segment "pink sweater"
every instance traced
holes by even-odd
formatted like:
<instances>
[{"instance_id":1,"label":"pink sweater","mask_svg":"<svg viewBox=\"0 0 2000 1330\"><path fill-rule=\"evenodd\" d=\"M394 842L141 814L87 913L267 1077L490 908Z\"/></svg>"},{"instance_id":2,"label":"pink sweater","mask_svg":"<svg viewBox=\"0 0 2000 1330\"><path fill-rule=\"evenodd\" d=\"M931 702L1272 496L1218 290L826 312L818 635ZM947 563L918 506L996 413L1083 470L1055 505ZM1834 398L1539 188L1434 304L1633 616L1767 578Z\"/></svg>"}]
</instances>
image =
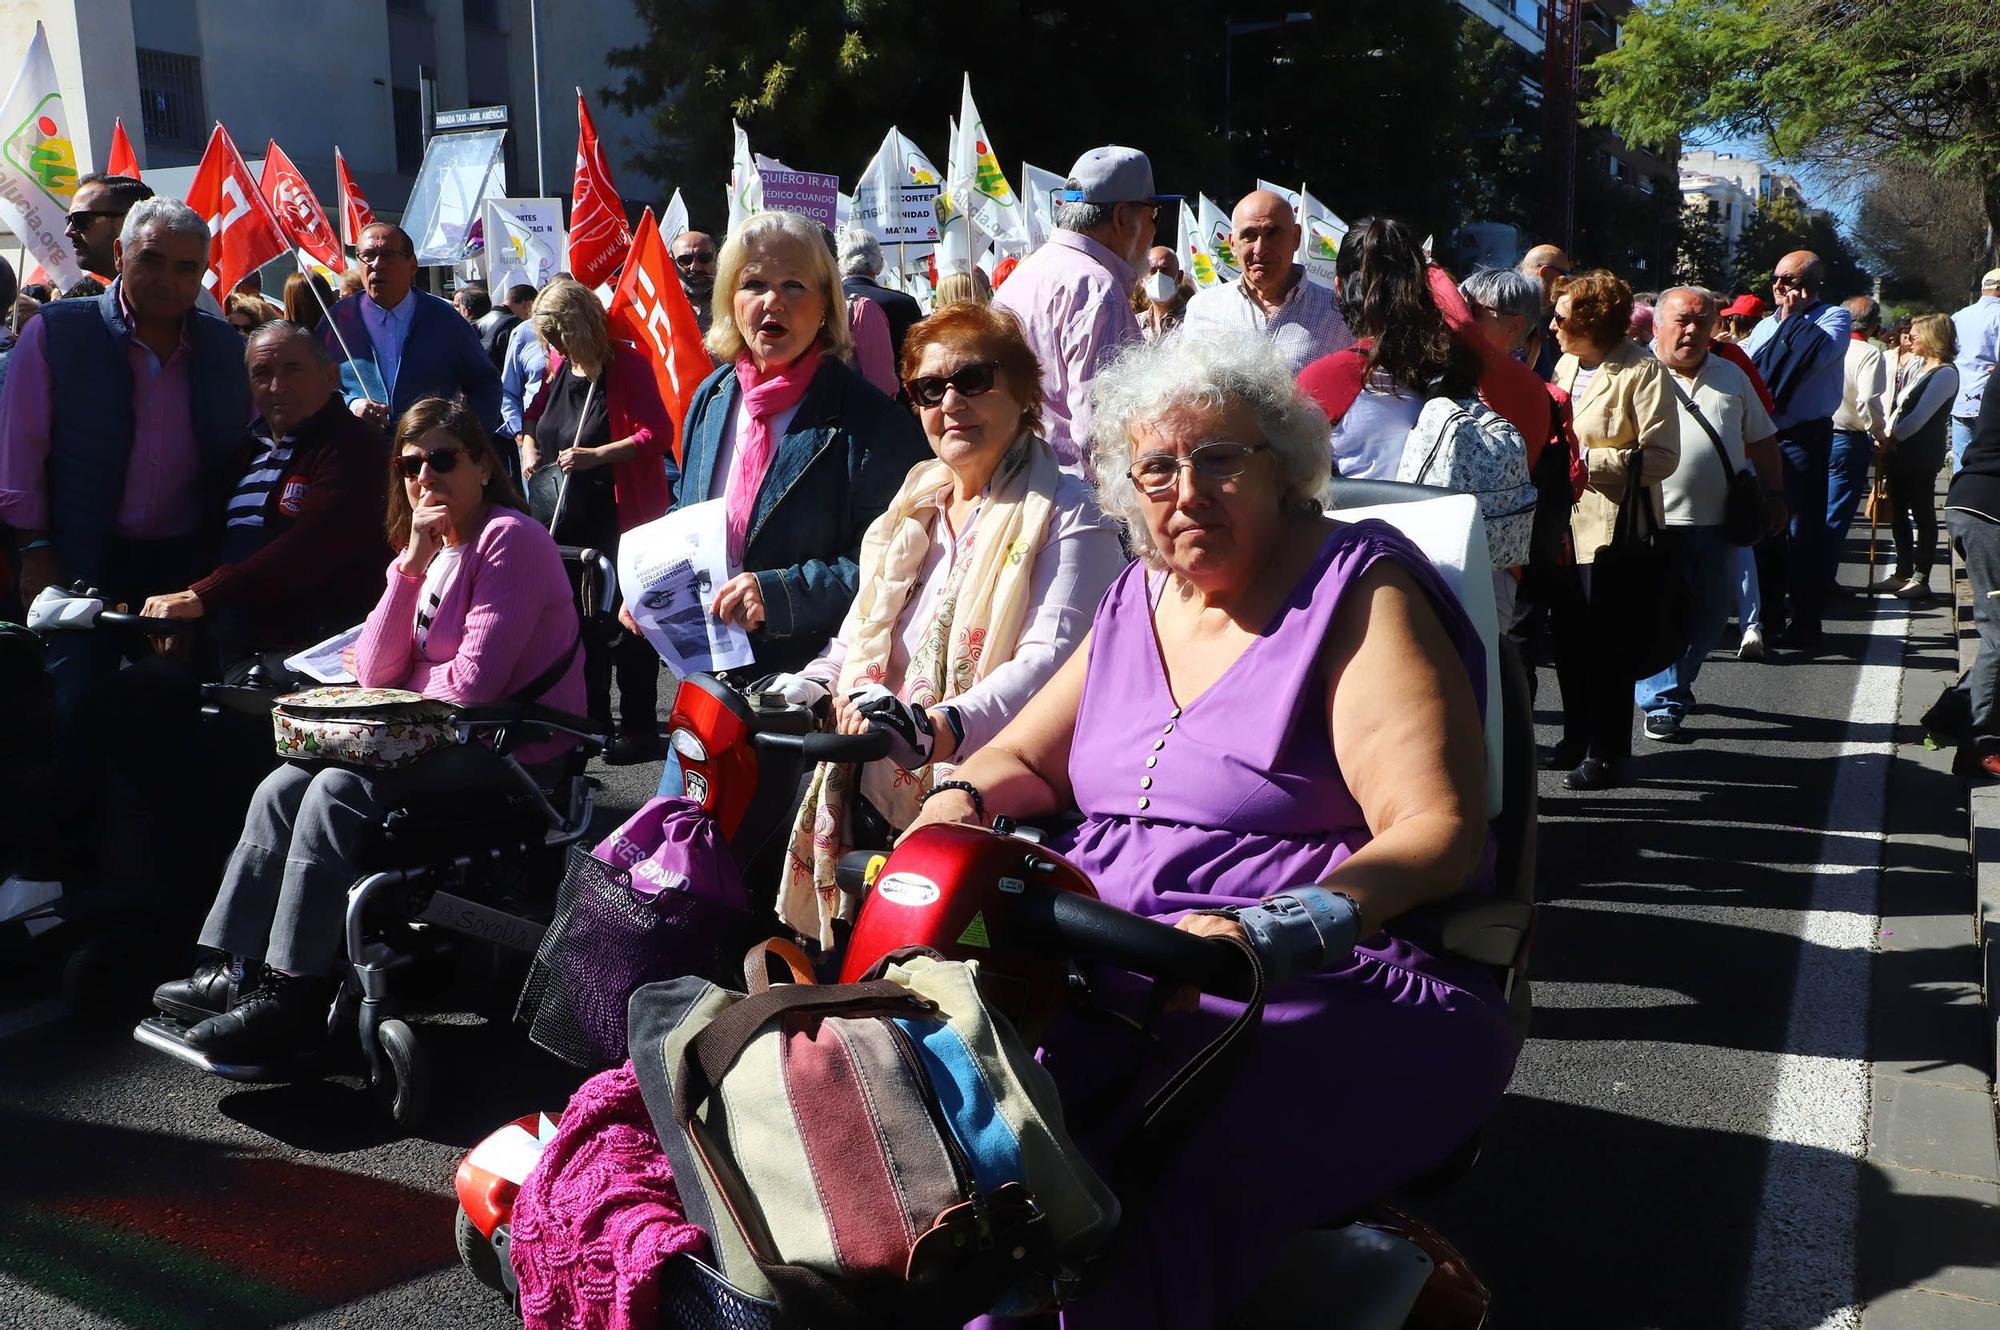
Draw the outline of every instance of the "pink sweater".
<instances>
[{"instance_id":1,"label":"pink sweater","mask_svg":"<svg viewBox=\"0 0 2000 1330\"><path fill-rule=\"evenodd\" d=\"M421 654L417 649L415 623L424 577L404 575L392 561L384 594L370 614L356 648L355 674L363 686L401 688L452 702L491 703L502 701L530 683L568 650L579 630L571 585L555 543L545 529L517 510L495 506L445 587ZM559 682L534 702L578 715L584 714L583 652L579 650ZM568 740L526 744L516 751L524 762L540 762L565 750Z\"/></svg>"}]
</instances>

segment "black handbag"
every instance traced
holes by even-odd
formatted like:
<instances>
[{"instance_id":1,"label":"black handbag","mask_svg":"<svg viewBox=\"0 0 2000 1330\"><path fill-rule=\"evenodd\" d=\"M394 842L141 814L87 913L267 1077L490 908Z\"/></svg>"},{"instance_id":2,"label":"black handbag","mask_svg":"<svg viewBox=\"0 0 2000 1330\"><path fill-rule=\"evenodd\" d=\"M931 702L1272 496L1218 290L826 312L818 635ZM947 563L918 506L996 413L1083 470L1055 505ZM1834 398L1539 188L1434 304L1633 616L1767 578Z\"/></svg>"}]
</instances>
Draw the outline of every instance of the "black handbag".
<instances>
[{"instance_id":1,"label":"black handbag","mask_svg":"<svg viewBox=\"0 0 2000 1330\"><path fill-rule=\"evenodd\" d=\"M1718 434L1689 394L1676 383L1672 384L1682 404L1708 437L1728 478L1722 526L1724 536L1732 544L1745 547L1755 545L1764 535L1764 507L1762 483L1750 468L1736 469Z\"/></svg>"},{"instance_id":2,"label":"black handbag","mask_svg":"<svg viewBox=\"0 0 2000 1330\"><path fill-rule=\"evenodd\" d=\"M1607 668L1617 669L1626 680L1635 681L1654 675L1679 658L1687 647L1688 587L1676 568L1664 527L1654 513L1651 495L1641 479L1639 457L1631 458L1625 497L1615 522L1612 542L1598 550L1591 568L1591 604L1598 631L1603 634Z\"/></svg>"}]
</instances>

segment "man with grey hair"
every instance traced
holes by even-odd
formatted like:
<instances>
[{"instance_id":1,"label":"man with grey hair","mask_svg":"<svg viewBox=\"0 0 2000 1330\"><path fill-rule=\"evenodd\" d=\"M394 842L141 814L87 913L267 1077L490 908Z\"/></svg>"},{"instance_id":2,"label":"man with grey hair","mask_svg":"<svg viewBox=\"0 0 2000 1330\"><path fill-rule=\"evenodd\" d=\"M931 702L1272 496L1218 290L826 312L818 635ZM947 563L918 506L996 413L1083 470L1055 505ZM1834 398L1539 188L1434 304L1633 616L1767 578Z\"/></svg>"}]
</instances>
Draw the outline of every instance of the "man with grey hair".
<instances>
[{"instance_id":1,"label":"man with grey hair","mask_svg":"<svg viewBox=\"0 0 2000 1330\"><path fill-rule=\"evenodd\" d=\"M1137 267L1152 244L1160 204L1179 197L1157 194L1149 158L1137 150L1113 145L1090 150L1074 164L1063 189L1057 192L1056 230L1042 246L1020 263L993 301L1018 319L1042 369L1048 442L1065 470L1083 476L1090 429L1089 381L1101 365L1141 336L1131 302Z\"/></svg>"},{"instance_id":2,"label":"man with grey hair","mask_svg":"<svg viewBox=\"0 0 2000 1330\"><path fill-rule=\"evenodd\" d=\"M1305 267L1296 261L1302 231L1288 201L1273 191L1259 189L1239 200L1231 215L1231 244L1243 277L1198 291L1187 305L1184 325L1189 332L1253 333L1269 339L1296 374L1314 361L1352 345L1354 340L1341 314L1334 291L1307 281Z\"/></svg>"},{"instance_id":3,"label":"man with grey hair","mask_svg":"<svg viewBox=\"0 0 2000 1330\"><path fill-rule=\"evenodd\" d=\"M865 298L876 302L887 318L895 364L900 367L905 335L923 316L921 308L911 295L880 284L879 277L885 266L883 251L876 237L864 229L851 227L840 233L837 255L843 290L848 299Z\"/></svg>"},{"instance_id":4,"label":"man with grey hair","mask_svg":"<svg viewBox=\"0 0 2000 1330\"><path fill-rule=\"evenodd\" d=\"M1826 522L1825 575L1829 587L1836 585L1843 544L1866 490L1877 438L1888 433L1890 378L1882 349L1872 340L1881 328L1878 302L1865 295L1843 302L1853 321L1845 352L1842 397L1839 409L1834 413Z\"/></svg>"},{"instance_id":5,"label":"man with grey hair","mask_svg":"<svg viewBox=\"0 0 2000 1330\"><path fill-rule=\"evenodd\" d=\"M1786 514L1775 428L1747 375L1731 361L1709 353L1720 304L1710 292L1684 286L1663 293L1656 310L1654 352L1667 369L1678 400L1683 445L1676 469L1661 485L1667 537L1677 572L1690 592L1686 647L1679 659L1633 688L1636 705L1645 712L1644 731L1648 738L1662 742L1685 741L1682 723L1694 703L1693 684L1705 657L1717 643L1734 603L1739 566L1736 549L1723 526L1731 477L1753 464L1765 497L1764 531L1781 530Z\"/></svg>"},{"instance_id":6,"label":"man with grey hair","mask_svg":"<svg viewBox=\"0 0 2000 1330\"><path fill-rule=\"evenodd\" d=\"M200 215L179 200L157 197L132 205L112 249L117 278L96 298L52 302L20 333L0 396L0 521L13 529L23 605L49 586L81 581L103 590L106 603L140 605L151 595L184 587L211 566L221 532L219 515L239 472L238 451L251 409L241 339L230 325L195 308L209 261L209 230ZM57 845L88 844L101 767L83 738L92 696L120 667L122 641L109 632L52 633L45 656L55 692L57 787L67 817L53 832Z\"/></svg>"}]
</instances>

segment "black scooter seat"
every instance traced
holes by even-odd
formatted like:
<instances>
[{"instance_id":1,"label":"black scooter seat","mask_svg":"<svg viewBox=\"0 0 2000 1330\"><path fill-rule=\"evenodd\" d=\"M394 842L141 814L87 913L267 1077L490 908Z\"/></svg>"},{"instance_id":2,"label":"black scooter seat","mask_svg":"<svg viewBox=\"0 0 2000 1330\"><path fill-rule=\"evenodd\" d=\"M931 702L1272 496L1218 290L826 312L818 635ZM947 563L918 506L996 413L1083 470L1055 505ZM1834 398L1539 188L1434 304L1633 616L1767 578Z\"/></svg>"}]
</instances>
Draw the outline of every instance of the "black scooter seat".
<instances>
[{"instance_id":1,"label":"black scooter seat","mask_svg":"<svg viewBox=\"0 0 2000 1330\"><path fill-rule=\"evenodd\" d=\"M325 1057L322 1051L306 1051L285 1058L263 1063L221 1062L187 1044L186 1037L192 1026L165 1014L157 1014L140 1022L133 1030L135 1041L211 1074L236 1082L258 1084L278 1083L315 1078L325 1070Z\"/></svg>"}]
</instances>

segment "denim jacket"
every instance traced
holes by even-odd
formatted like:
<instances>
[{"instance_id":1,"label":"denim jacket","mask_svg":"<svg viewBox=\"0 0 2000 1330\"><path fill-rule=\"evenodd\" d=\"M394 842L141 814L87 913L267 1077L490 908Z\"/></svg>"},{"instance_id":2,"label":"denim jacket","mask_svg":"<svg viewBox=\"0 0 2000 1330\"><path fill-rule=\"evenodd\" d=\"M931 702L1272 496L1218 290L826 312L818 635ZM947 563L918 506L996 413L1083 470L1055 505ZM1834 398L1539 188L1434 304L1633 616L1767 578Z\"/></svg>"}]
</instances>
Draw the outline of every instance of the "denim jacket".
<instances>
[{"instance_id":1,"label":"denim jacket","mask_svg":"<svg viewBox=\"0 0 2000 1330\"><path fill-rule=\"evenodd\" d=\"M864 533L897 492L910 468L931 454L913 414L873 388L846 364L825 358L779 442L760 487L745 544L744 568L757 574L767 617L751 635L759 671L795 671L817 654L841 624L857 589L857 558ZM733 365L724 365L701 384L687 414L681 467L667 466L678 504L720 497L727 478L715 474L718 457L730 429L739 391Z\"/></svg>"}]
</instances>

